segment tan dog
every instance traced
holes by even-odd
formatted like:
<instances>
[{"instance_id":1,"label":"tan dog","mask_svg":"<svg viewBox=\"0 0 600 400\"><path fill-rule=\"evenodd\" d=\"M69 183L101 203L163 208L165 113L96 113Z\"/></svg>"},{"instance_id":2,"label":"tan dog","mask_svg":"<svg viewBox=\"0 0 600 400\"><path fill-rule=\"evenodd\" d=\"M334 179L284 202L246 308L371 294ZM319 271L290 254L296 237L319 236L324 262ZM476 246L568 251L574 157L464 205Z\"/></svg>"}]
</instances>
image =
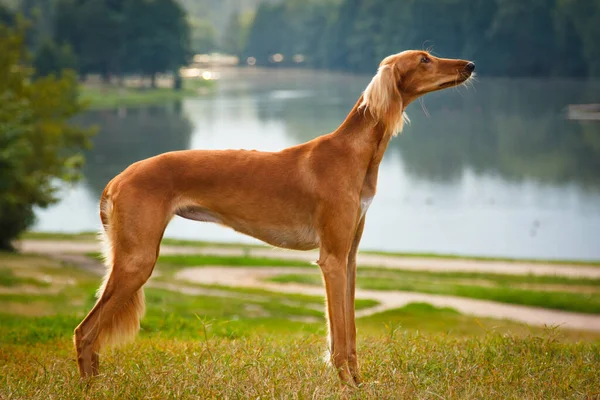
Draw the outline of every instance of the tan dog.
<instances>
[{"instance_id":1,"label":"tan dog","mask_svg":"<svg viewBox=\"0 0 600 400\"><path fill-rule=\"evenodd\" d=\"M143 285L150 277L158 257L160 243L166 226L175 215L194 220L221 224L275 246L297 250L320 249L318 264L322 271L326 288L331 358L342 382L351 385L359 383L354 306L357 249L362 235L367 210L376 190L379 166L390 139L403 128L405 107L419 96L463 83L472 75L475 65L468 61L437 58L424 51L407 51L385 58L363 94L345 120L334 132L279 152L265 152L238 150L209 151L197 150L170 152L135 163L109 182L102 195L100 205L105 238L108 272L100 289L97 303L76 329L74 338L80 374L84 377L99 374L99 349L108 344L121 342L136 335L144 309Z\"/></svg>"}]
</instances>

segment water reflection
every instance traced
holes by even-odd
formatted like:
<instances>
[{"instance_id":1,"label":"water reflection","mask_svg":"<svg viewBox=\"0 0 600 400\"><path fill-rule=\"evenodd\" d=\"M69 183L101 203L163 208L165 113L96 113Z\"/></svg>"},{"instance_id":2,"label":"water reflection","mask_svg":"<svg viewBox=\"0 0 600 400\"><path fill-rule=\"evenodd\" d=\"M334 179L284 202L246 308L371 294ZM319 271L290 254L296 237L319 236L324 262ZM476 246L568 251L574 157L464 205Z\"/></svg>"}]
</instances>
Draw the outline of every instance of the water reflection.
<instances>
[{"instance_id":1,"label":"water reflection","mask_svg":"<svg viewBox=\"0 0 600 400\"><path fill-rule=\"evenodd\" d=\"M534 180L539 183L558 184L574 184L597 189L600 185L600 125L596 123L572 121L564 119L564 108L568 103L595 101L590 92L575 90L594 87L600 92L600 87L596 84L583 85L572 82L559 82L550 84L532 80L502 80L498 79L479 82L475 90L446 94L435 94L426 100L427 107L436 118L428 118L421 112L413 112L414 134L408 134L392 145L400 154L409 172L419 178L443 181L458 180L466 168L481 174L494 174L510 181Z\"/></svg>"},{"instance_id":2,"label":"water reflection","mask_svg":"<svg viewBox=\"0 0 600 400\"><path fill-rule=\"evenodd\" d=\"M382 165L379 192L370 210L362 248L522 257L600 259L600 123L565 120L564 109L568 104L600 102L600 82L481 79L472 89L462 88L432 94L408 108L412 122L399 137L393 140ZM132 162L169 150L188 148L248 148L275 150L306 141L336 128L354 104L371 77L336 73L281 70L267 71L251 70L224 71L216 93L210 96L185 100L182 104L148 109L91 112L80 121L101 127L85 171L86 183L66 192L65 201L49 210L40 211L38 229L73 231L98 227L95 202L107 181ZM177 219L167 229L166 235L206 240L253 241L224 228ZM82 207L72 207L78 201Z\"/></svg>"}]
</instances>

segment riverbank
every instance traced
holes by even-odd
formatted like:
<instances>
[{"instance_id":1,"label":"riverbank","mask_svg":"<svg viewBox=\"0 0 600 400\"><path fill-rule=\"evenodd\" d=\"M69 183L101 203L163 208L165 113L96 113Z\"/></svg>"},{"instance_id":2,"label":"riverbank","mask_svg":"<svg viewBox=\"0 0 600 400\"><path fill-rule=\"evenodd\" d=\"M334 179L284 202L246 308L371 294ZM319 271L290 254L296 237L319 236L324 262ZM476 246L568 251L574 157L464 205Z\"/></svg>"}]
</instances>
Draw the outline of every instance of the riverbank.
<instances>
[{"instance_id":1,"label":"riverbank","mask_svg":"<svg viewBox=\"0 0 600 400\"><path fill-rule=\"evenodd\" d=\"M87 103L90 109L104 109L129 106L155 105L182 99L186 97L191 97L208 94L214 89L215 81L198 78L185 78L182 82L182 90L172 90L170 80L160 81L156 88L142 86L140 82L133 80L126 80L123 85L112 84L104 84L97 82L85 82L80 85L80 95L82 100Z\"/></svg>"}]
</instances>

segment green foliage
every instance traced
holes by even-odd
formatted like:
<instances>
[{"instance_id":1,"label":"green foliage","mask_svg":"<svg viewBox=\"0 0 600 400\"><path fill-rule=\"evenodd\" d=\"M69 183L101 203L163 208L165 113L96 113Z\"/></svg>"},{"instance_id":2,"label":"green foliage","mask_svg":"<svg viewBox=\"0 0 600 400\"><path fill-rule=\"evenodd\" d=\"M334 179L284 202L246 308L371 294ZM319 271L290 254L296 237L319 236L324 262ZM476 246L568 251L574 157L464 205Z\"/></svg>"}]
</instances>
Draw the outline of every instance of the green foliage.
<instances>
[{"instance_id":1,"label":"green foliage","mask_svg":"<svg viewBox=\"0 0 600 400\"><path fill-rule=\"evenodd\" d=\"M190 33L185 13L175 0L129 0L125 1L93 0L83 2L78 0L58 0L55 21L56 30L55 37L56 42L70 44L79 60L79 72L83 74L92 73L101 74L107 81L112 75L137 74L151 76L154 86L154 76L158 73L177 71L179 67L186 64L190 54Z\"/></svg>"},{"instance_id":2,"label":"green foliage","mask_svg":"<svg viewBox=\"0 0 600 400\"><path fill-rule=\"evenodd\" d=\"M214 51L217 46L217 33L211 22L204 19L199 19L189 15L188 20L191 32L191 49L193 53L208 53Z\"/></svg>"},{"instance_id":3,"label":"green foliage","mask_svg":"<svg viewBox=\"0 0 600 400\"><path fill-rule=\"evenodd\" d=\"M189 55L189 28L186 21L184 12L174 0L127 0L124 4L121 18L124 22L121 27L124 33L124 41L122 47L125 71L146 75L153 76L157 73L177 70L181 66L187 63Z\"/></svg>"},{"instance_id":4,"label":"green foliage","mask_svg":"<svg viewBox=\"0 0 600 400\"><path fill-rule=\"evenodd\" d=\"M215 51L222 51L239 56L239 52L232 51L232 43L244 43L252 18L255 8L264 0L176 0L186 10L190 23L192 42L192 49L197 53L203 53ZM236 18L237 14L240 18L241 31L231 24Z\"/></svg>"},{"instance_id":5,"label":"green foliage","mask_svg":"<svg viewBox=\"0 0 600 400\"><path fill-rule=\"evenodd\" d=\"M558 8L556 14L559 21L563 23L564 28L563 33L566 37L564 40L566 47L570 44L565 40L574 35L579 41L578 50L582 53L576 54L584 60L588 68L589 75L596 76L600 76L600 45L598 41L600 34L600 1L594 0L581 1L573 0L557 0Z\"/></svg>"},{"instance_id":6,"label":"green foliage","mask_svg":"<svg viewBox=\"0 0 600 400\"><path fill-rule=\"evenodd\" d=\"M0 25L0 46L3 50L0 54L0 248L10 248L10 241L34 222L33 206L44 207L56 201L57 180L73 181L78 178L83 160L80 151L87 146L90 133L70 124L68 120L82 110L77 93L77 81L74 72L64 71L59 79L53 76L34 78L34 71L30 66L24 40L26 28L24 21L19 21L14 29Z\"/></svg>"},{"instance_id":7,"label":"green foliage","mask_svg":"<svg viewBox=\"0 0 600 400\"><path fill-rule=\"evenodd\" d=\"M77 67L77 60L69 45L64 45L60 46L50 39L46 39L41 44L35 53L33 60L33 64L36 76L46 76L51 74L60 75L64 69L68 69L75 70Z\"/></svg>"},{"instance_id":8,"label":"green foliage","mask_svg":"<svg viewBox=\"0 0 600 400\"><path fill-rule=\"evenodd\" d=\"M238 12L234 12L231 17L223 38L222 48L224 52L237 56L241 56L246 44L249 28L252 20L246 14L246 18L243 18Z\"/></svg>"},{"instance_id":9,"label":"green foliage","mask_svg":"<svg viewBox=\"0 0 600 400\"><path fill-rule=\"evenodd\" d=\"M13 23L14 21L14 15L12 11L7 7L4 5L0 3L0 24L8 25Z\"/></svg>"},{"instance_id":10,"label":"green foliage","mask_svg":"<svg viewBox=\"0 0 600 400\"><path fill-rule=\"evenodd\" d=\"M310 65L322 65L322 57L319 47L323 36L336 11L336 1L330 0L326 1L312 0L306 1L291 0L273 4L263 2L258 8L248 35L248 42L244 53L244 57L256 57L258 65L269 65L273 63L271 56L277 53L283 54L284 58L280 65L292 65L294 55L302 54L305 58L304 62Z\"/></svg>"},{"instance_id":11,"label":"green foliage","mask_svg":"<svg viewBox=\"0 0 600 400\"><path fill-rule=\"evenodd\" d=\"M344 0L338 5L334 2L324 2L285 0L280 3L262 5L258 8L246 49L246 55L256 57L258 64L269 65L269 57L275 53L282 53L287 60L296 52L303 52L310 66L350 70L360 72L372 72L381 59L388 55L404 50L433 48L438 54L475 60L482 74L500 76L600 76L600 45L597 39L600 35L600 3L596 0L537 0L524 2L520 0L405 0L401 1L381 0Z\"/></svg>"}]
</instances>

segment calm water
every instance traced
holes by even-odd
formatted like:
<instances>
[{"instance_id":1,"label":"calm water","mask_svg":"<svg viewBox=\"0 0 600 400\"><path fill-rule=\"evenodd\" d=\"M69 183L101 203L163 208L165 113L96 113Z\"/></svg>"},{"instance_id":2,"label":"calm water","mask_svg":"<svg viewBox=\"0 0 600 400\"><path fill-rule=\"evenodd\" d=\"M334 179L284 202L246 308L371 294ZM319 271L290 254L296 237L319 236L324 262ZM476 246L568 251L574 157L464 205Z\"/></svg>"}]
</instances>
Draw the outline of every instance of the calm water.
<instances>
[{"instance_id":1,"label":"calm water","mask_svg":"<svg viewBox=\"0 0 600 400\"><path fill-rule=\"evenodd\" d=\"M471 89L461 88L430 94L407 109L412 122L390 145L381 167L378 193L369 211L362 245L362 249L496 256L585 259L600 259L600 123L572 121L565 119L564 107L574 103L600 103L600 82L492 79L481 78ZM73 232L95 230L99 227L97 201L107 181L133 162L168 150L187 149L253 148L264 150L275 150L306 141L335 129L351 108L371 77L308 71L288 71L235 70L223 72L215 94L161 107L88 112L79 122L99 126L101 130L95 139L95 148L89 153L84 182L63 190L63 201L48 209L38 211L37 230ZM215 241L255 242L226 228L176 218L167 229L166 236Z\"/></svg>"}]
</instances>

